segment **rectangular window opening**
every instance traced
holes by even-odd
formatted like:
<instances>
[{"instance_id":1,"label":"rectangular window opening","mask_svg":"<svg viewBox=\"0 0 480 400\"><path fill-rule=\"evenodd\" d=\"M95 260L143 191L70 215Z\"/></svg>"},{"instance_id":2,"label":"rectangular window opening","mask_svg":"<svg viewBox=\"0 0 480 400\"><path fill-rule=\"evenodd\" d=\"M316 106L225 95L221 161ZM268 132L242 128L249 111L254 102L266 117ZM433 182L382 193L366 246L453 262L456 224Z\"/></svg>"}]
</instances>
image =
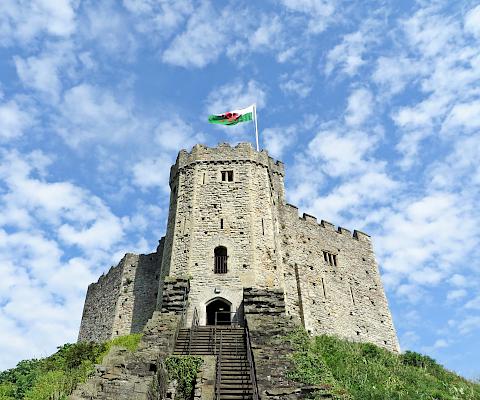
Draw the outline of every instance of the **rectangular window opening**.
<instances>
[{"instance_id":1,"label":"rectangular window opening","mask_svg":"<svg viewBox=\"0 0 480 400\"><path fill-rule=\"evenodd\" d=\"M202 184L205 184L206 173L203 173L203 177Z\"/></svg>"},{"instance_id":2,"label":"rectangular window opening","mask_svg":"<svg viewBox=\"0 0 480 400\"><path fill-rule=\"evenodd\" d=\"M222 217L220 220L220 229L223 229L224 227L224 221Z\"/></svg>"},{"instance_id":3,"label":"rectangular window opening","mask_svg":"<svg viewBox=\"0 0 480 400\"><path fill-rule=\"evenodd\" d=\"M224 182L233 182L233 171L231 170L227 171L221 171L221 180Z\"/></svg>"},{"instance_id":4,"label":"rectangular window opening","mask_svg":"<svg viewBox=\"0 0 480 400\"><path fill-rule=\"evenodd\" d=\"M337 256L334 254L327 252L328 251L323 251L323 254L324 260L328 265L333 266L337 266Z\"/></svg>"}]
</instances>

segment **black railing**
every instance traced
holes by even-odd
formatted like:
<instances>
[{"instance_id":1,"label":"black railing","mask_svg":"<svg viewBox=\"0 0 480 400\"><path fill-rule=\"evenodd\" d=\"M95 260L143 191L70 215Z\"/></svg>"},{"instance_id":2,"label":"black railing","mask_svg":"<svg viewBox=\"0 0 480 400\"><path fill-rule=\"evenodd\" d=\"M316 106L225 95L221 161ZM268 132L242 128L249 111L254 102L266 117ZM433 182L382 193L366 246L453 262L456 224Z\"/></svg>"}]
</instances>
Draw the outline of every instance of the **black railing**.
<instances>
[{"instance_id":1,"label":"black railing","mask_svg":"<svg viewBox=\"0 0 480 400\"><path fill-rule=\"evenodd\" d=\"M195 308L193 314L191 328L189 333L188 350L188 354L190 354L191 353L192 339L195 335L199 324L199 320L197 308Z\"/></svg>"},{"instance_id":2,"label":"black railing","mask_svg":"<svg viewBox=\"0 0 480 400\"><path fill-rule=\"evenodd\" d=\"M185 291L183 292L182 303L183 303L182 308L180 320L177 325L176 330L174 336L174 341L173 343L174 347L177 341L180 330L183 326L184 324L187 307L188 301L187 296L187 292Z\"/></svg>"},{"instance_id":3,"label":"black railing","mask_svg":"<svg viewBox=\"0 0 480 400\"><path fill-rule=\"evenodd\" d=\"M228 256L220 255L215 255L214 258L214 272L224 274L222 273L227 273L227 260Z\"/></svg>"},{"instance_id":4,"label":"black railing","mask_svg":"<svg viewBox=\"0 0 480 400\"><path fill-rule=\"evenodd\" d=\"M258 388L256 379L256 375L254 359L253 351L251 345L250 334L247 321L245 318L244 322L247 356L248 363L249 365L250 375L253 391L253 400L259 400Z\"/></svg>"},{"instance_id":5,"label":"black railing","mask_svg":"<svg viewBox=\"0 0 480 400\"><path fill-rule=\"evenodd\" d=\"M238 316L238 312L222 311L216 311L215 314L214 324L215 326L220 325L241 326L242 326L242 322Z\"/></svg>"},{"instance_id":6,"label":"black railing","mask_svg":"<svg viewBox=\"0 0 480 400\"><path fill-rule=\"evenodd\" d=\"M222 346L223 336L221 331L220 333L220 337L219 350L217 354L216 365L216 373L215 390L215 394L216 400L220 400L221 394L221 364Z\"/></svg>"}]
</instances>

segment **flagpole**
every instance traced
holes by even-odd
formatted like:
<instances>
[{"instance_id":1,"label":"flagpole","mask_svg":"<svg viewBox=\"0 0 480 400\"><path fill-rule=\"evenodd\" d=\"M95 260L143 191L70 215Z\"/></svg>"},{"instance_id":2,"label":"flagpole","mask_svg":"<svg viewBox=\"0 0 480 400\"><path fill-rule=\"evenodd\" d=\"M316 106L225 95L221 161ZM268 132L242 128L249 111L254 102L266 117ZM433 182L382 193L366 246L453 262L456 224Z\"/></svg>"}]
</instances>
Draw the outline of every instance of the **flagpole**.
<instances>
[{"instance_id":1,"label":"flagpole","mask_svg":"<svg viewBox=\"0 0 480 400\"><path fill-rule=\"evenodd\" d=\"M258 132L257 117L256 108L256 104L253 105L254 111L255 128L256 138L256 147L257 151L261 151L259 149L259 139Z\"/></svg>"}]
</instances>

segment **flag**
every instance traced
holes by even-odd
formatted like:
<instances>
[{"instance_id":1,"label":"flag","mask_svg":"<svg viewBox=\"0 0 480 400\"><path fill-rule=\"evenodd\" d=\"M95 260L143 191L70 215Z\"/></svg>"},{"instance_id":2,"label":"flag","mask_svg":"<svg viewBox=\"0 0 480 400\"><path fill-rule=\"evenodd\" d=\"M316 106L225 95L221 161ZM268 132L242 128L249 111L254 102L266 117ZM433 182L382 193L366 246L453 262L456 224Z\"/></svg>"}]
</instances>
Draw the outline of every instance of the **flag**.
<instances>
[{"instance_id":1,"label":"flag","mask_svg":"<svg viewBox=\"0 0 480 400\"><path fill-rule=\"evenodd\" d=\"M226 125L235 125L241 122L253 121L254 105L252 105L246 108L230 111L222 114L214 115L210 115L208 119L210 123Z\"/></svg>"}]
</instances>

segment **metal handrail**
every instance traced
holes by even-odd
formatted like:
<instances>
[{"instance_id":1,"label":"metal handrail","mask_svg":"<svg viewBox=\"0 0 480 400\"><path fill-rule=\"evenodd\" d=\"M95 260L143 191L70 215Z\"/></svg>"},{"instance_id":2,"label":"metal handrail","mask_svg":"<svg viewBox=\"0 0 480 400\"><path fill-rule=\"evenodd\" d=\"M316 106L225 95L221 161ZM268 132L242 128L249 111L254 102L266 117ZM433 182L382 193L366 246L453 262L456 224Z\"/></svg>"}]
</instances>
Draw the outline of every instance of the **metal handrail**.
<instances>
[{"instance_id":1,"label":"metal handrail","mask_svg":"<svg viewBox=\"0 0 480 400\"><path fill-rule=\"evenodd\" d=\"M187 307L188 300L186 298L187 294L186 289L183 293L183 297L182 300L183 304L182 308L181 315L179 322L177 325L174 336L174 346L177 341L180 330L184 323Z\"/></svg>"},{"instance_id":2,"label":"metal handrail","mask_svg":"<svg viewBox=\"0 0 480 400\"><path fill-rule=\"evenodd\" d=\"M247 321L245 318L244 322L245 328L245 333L247 352L247 359L249 364L251 383L252 381L253 395L253 400L259 400L258 388L256 378L255 364L254 361L253 351L251 347L250 334Z\"/></svg>"},{"instance_id":3,"label":"metal handrail","mask_svg":"<svg viewBox=\"0 0 480 400\"><path fill-rule=\"evenodd\" d=\"M238 316L238 312L222 311L216 311L215 313L215 317L214 324L215 326L219 325L242 326L242 324ZM218 314L227 314L232 315L232 318L228 318L230 319L224 323L217 323L223 321L218 321Z\"/></svg>"},{"instance_id":4,"label":"metal handrail","mask_svg":"<svg viewBox=\"0 0 480 400\"><path fill-rule=\"evenodd\" d=\"M193 314L191 328L189 334L188 350L188 354L190 354L191 353L192 339L194 336L194 330L195 332L197 328L199 323L199 320L197 308L195 308Z\"/></svg>"},{"instance_id":5,"label":"metal handrail","mask_svg":"<svg viewBox=\"0 0 480 400\"><path fill-rule=\"evenodd\" d=\"M220 335L219 353L217 354L216 367L216 377L215 388L216 400L220 400L221 394L221 367L222 347L223 335L221 330Z\"/></svg>"}]
</instances>

